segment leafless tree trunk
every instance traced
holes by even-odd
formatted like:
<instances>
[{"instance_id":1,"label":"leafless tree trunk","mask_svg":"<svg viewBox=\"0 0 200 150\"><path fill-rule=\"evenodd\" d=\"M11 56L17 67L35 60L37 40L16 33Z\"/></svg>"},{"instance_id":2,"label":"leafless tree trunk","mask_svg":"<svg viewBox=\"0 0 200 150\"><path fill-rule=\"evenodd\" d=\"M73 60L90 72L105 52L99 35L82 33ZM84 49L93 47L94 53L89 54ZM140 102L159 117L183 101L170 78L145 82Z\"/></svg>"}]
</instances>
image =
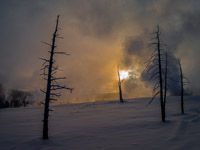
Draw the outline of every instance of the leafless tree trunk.
<instances>
[{"instance_id":1,"label":"leafless tree trunk","mask_svg":"<svg viewBox=\"0 0 200 150\"><path fill-rule=\"evenodd\" d=\"M180 70L180 80L181 84L180 82L181 88L181 111L183 115L184 113L184 98L183 100L184 93L184 89L183 85L184 87L183 81L183 77L184 79L181 65L180 59L178 59L179 66Z\"/></svg>"},{"instance_id":2,"label":"leafless tree trunk","mask_svg":"<svg viewBox=\"0 0 200 150\"><path fill-rule=\"evenodd\" d=\"M165 81L164 94L164 106L165 108L166 102L167 90L167 86L168 82L167 84L168 76L168 53L166 50L166 54L165 67Z\"/></svg>"},{"instance_id":3,"label":"leafless tree trunk","mask_svg":"<svg viewBox=\"0 0 200 150\"><path fill-rule=\"evenodd\" d=\"M46 96L45 95L44 111L43 130L43 139L48 139L48 123L49 111L51 111L49 108L49 104L51 100L57 100L61 95L61 93L59 92L55 92L56 90L65 89L72 91L72 88L69 88L65 86L59 85L57 81L59 80L66 79L65 77L60 77L58 78L54 77L54 75L58 69L58 66L54 66L55 62L54 58L54 54L62 54L69 55L64 52L57 52L55 51L56 45L55 46L56 38L62 38L58 36L58 30L59 16L58 14L57 18L55 30L53 34L52 43L50 44L45 42L41 42L43 43L50 46L51 47L51 51L49 51L50 55L50 57L49 59L39 58L44 61L43 66L42 64L43 68L40 70L43 70L43 73L40 75L43 75L45 80L47 80L47 82L46 91L41 90Z\"/></svg>"},{"instance_id":4,"label":"leafless tree trunk","mask_svg":"<svg viewBox=\"0 0 200 150\"><path fill-rule=\"evenodd\" d=\"M162 69L161 58L161 54L160 50L161 52L160 47L160 35L159 26L156 28L158 29L156 35L157 33L157 44L158 56L159 70L159 75L160 89L160 99L161 109L162 121L165 122L165 109L163 101L163 82L162 78L163 80L162 75Z\"/></svg>"},{"instance_id":5,"label":"leafless tree trunk","mask_svg":"<svg viewBox=\"0 0 200 150\"><path fill-rule=\"evenodd\" d=\"M162 47L165 44L161 44L160 39L160 29L158 25L157 27L157 31L153 33L154 37L153 38L153 43L152 41L149 45L150 48L153 48L153 52L150 58L147 62L146 70L145 68L147 74L151 73L150 80L155 80L157 81L154 86L153 91L153 96L149 103L146 105L148 105L154 100L156 96L160 94L160 99L161 117L163 122L165 122L165 107L164 103L163 88L163 67L162 62L163 62L165 58L164 57L164 53L165 53Z\"/></svg>"},{"instance_id":6,"label":"leafless tree trunk","mask_svg":"<svg viewBox=\"0 0 200 150\"><path fill-rule=\"evenodd\" d=\"M119 71L119 69L117 70L118 74L118 78L119 82L118 80L119 93L120 102L123 103L124 102L123 99L121 85L121 81Z\"/></svg>"}]
</instances>

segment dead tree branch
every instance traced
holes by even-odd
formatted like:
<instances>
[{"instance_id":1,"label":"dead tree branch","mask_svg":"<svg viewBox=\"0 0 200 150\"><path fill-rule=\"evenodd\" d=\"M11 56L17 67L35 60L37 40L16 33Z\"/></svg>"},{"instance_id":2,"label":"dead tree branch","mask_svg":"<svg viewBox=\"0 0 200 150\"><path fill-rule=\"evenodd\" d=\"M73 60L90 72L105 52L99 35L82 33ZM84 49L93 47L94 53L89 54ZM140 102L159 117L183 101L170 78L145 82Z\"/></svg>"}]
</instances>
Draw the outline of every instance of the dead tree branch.
<instances>
[{"instance_id":1,"label":"dead tree branch","mask_svg":"<svg viewBox=\"0 0 200 150\"><path fill-rule=\"evenodd\" d=\"M43 75L45 80L47 80L47 82L46 91L42 90L41 91L46 95L45 97L44 110L43 129L43 140L48 139L48 123L49 111L51 111L51 109L49 109L49 104L51 100L56 100L61 96L61 92L56 92L58 89L58 91L64 89L69 90L71 93L73 89L68 87L67 86L58 84L57 80L67 79L65 78L67 77L54 77L54 76L59 69L58 70L58 66L55 66L55 63L54 54L58 54L69 55L68 53L55 51L55 49L57 46L55 45L57 37L58 38L62 38L57 36L60 35L56 32L58 32L59 14L57 17L57 18L55 30L53 34L52 43L50 44L46 42L42 41L41 42L51 47L51 50L47 52L51 53L50 54L49 59L42 58L38 58L43 61L42 68L40 69L44 72L40 75Z\"/></svg>"}]
</instances>

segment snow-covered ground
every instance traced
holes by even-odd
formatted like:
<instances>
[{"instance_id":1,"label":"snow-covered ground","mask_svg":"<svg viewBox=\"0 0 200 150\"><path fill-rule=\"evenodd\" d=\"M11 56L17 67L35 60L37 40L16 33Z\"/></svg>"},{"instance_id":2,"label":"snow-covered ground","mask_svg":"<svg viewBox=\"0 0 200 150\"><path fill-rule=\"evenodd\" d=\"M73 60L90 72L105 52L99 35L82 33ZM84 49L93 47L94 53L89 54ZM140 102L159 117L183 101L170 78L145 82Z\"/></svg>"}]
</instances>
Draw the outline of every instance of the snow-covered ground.
<instances>
[{"instance_id":1,"label":"snow-covered ground","mask_svg":"<svg viewBox=\"0 0 200 150\"><path fill-rule=\"evenodd\" d=\"M147 107L145 106L149 100L148 98L129 100L122 104L117 101L98 102L94 103L72 104L53 106L54 111L51 114L49 124L49 140L41 140L42 128L43 107L14 108L4 109L0 109L0 149L3 150L152 150L200 150L200 97L185 97L185 115L180 114L180 97L169 97L166 105L167 109L167 123L161 123L160 110L160 104L158 100L155 100L152 104Z\"/></svg>"}]
</instances>

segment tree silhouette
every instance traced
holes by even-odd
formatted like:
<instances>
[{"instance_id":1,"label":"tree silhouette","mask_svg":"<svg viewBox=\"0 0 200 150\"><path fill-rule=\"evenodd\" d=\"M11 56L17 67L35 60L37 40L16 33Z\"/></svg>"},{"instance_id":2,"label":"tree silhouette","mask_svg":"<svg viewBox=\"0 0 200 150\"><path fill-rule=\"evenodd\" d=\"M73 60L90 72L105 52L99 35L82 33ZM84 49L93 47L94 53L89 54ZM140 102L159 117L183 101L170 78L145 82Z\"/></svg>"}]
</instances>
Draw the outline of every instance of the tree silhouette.
<instances>
[{"instance_id":1,"label":"tree silhouette","mask_svg":"<svg viewBox=\"0 0 200 150\"><path fill-rule=\"evenodd\" d=\"M180 91L181 95L181 113L184 114L184 85L187 83L189 83L189 79L185 77L184 77L183 73L180 59L178 59L178 61L180 72L180 89L181 93ZM185 78L186 81L184 81Z\"/></svg>"},{"instance_id":2,"label":"tree silhouette","mask_svg":"<svg viewBox=\"0 0 200 150\"><path fill-rule=\"evenodd\" d=\"M0 108L4 108L5 106L6 101L5 94L5 90L2 84L0 84Z\"/></svg>"},{"instance_id":3,"label":"tree silhouette","mask_svg":"<svg viewBox=\"0 0 200 150\"><path fill-rule=\"evenodd\" d=\"M162 44L160 41L160 35L161 35L159 26L157 26L157 30L153 33L151 34L153 35L152 42L147 46L153 51L150 58L147 62L147 65L144 72L145 72L145 74L149 75L149 80L155 82L153 89L153 96L152 98L147 105L148 105L159 95L160 95L160 99L161 117L162 121L165 122L165 110L164 95L164 89L163 84L164 86L163 80L164 70L163 72L164 67L163 62L165 62L165 57L166 55L164 50L163 47L166 44Z\"/></svg>"},{"instance_id":4,"label":"tree silhouette","mask_svg":"<svg viewBox=\"0 0 200 150\"><path fill-rule=\"evenodd\" d=\"M26 104L31 104L31 101L28 99L31 98L32 94L27 91L18 90L14 89L12 89L9 94L10 103L11 107L21 107L21 106L25 107L28 105Z\"/></svg>"},{"instance_id":5,"label":"tree silhouette","mask_svg":"<svg viewBox=\"0 0 200 150\"><path fill-rule=\"evenodd\" d=\"M56 90L67 89L65 90L70 90L71 93L73 89L68 87L64 85L60 85L58 82L58 80L62 80L67 78L65 77L55 77L56 72L59 70L57 65L56 67L55 64L54 54L57 54L70 55L65 53L67 52L61 52L55 51L56 45L56 39L59 38L64 39L61 37L59 37L58 30L59 16L58 14L57 18L55 30L53 34L52 43L50 44L46 42L41 42L51 47L51 50L49 51L50 55L49 59L42 58L38 58L45 62L42 64L42 68L43 72L41 75L43 75L45 80L47 81L46 91L42 90L41 90L44 94L45 92L45 97L44 110L43 130L43 139L48 139L48 123L49 111L52 111L49 109L49 105L50 101L55 100L56 100L61 96L61 92Z\"/></svg>"},{"instance_id":6,"label":"tree silhouette","mask_svg":"<svg viewBox=\"0 0 200 150\"><path fill-rule=\"evenodd\" d=\"M119 68L117 68L118 77L118 81L119 93L119 98L121 103L123 103L124 102L122 93L121 82L119 70Z\"/></svg>"},{"instance_id":7,"label":"tree silhouette","mask_svg":"<svg viewBox=\"0 0 200 150\"><path fill-rule=\"evenodd\" d=\"M168 79L168 53L166 50L165 55L165 73L164 86L164 108L166 104L167 95L167 93L168 81L167 83Z\"/></svg>"}]
</instances>

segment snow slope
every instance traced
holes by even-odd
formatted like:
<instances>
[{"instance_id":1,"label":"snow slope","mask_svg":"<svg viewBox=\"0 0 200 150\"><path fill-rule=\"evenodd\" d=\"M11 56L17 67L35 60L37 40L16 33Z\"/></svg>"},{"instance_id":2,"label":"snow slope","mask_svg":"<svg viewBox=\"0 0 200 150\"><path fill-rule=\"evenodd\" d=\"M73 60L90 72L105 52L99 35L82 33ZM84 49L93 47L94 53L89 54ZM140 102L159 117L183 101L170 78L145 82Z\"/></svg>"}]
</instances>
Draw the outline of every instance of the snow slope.
<instances>
[{"instance_id":1,"label":"snow slope","mask_svg":"<svg viewBox=\"0 0 200 150\"><path fill-rule=\"evenodd\" d=\"M44 141L41 139L42 127L43 107L39 107L0 109L0 149L3 150L162 150L200 150L200 97L185 97L185 115L180 114L180 97L169 97L166 105L167 109L167 122L163 124L160 120L160 105L158 100L155 100L152 104L147 107L145 106L149 100L148 98L129 100L122 104L115 101L100 102L94 103L72 104L53 106L54 111L51 114L49 124L49 133L50 139Z\"/></svg>"}]
</instances>

